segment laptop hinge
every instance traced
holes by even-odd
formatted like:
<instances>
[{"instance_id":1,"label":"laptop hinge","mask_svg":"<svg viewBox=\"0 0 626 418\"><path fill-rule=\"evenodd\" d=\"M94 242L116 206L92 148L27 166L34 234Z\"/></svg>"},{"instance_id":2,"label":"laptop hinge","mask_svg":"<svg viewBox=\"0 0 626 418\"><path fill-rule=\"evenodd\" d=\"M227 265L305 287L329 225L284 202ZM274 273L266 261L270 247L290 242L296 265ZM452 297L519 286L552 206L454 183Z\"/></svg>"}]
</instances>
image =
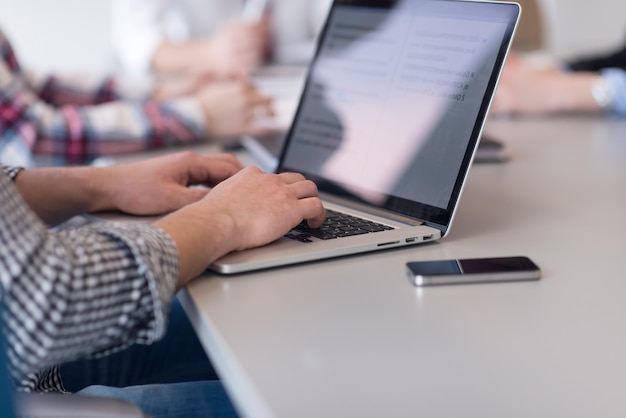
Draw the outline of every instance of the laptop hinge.
<instances>
[{"instance_id":1,"label":"laptop hinge","mask_svg":"<svg viewBox=\"0 0 626 418\"><path fill-rule=\"evenodd\" d=\"M320 196L323 200L337 204L372 215L378 216L406 224L411 226L415 226L424 224L424 221L395 213L386 210L373 207L369 205L363 204L346 199L320 192Z\"/></svg>"}]
</instances>

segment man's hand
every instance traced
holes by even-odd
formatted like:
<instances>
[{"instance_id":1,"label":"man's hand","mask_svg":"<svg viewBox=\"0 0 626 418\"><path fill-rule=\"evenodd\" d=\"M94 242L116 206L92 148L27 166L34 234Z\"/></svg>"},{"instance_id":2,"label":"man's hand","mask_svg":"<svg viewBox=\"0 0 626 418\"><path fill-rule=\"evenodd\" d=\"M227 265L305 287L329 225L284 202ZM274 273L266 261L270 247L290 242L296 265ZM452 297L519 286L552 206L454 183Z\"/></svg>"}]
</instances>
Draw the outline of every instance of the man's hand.
<instances>
[{"instance_id":1,"label":"man's hand","mask_svg":"<svg viewBox=\"0 0 626 418\"><path fill-rule=\"evenodd\" d=\"M42 220L50 225L55 225L79 214L107 210L118 210L137 215L154 215L167 213L199 200L207 194L207 190L188 188L191 184L211 187L238 172L243 166L231 155L200 155L189 152L183 152L132 164L104 168L88 167L54 167L25 170L17 176L15 184L27 204Z\"/></svg>"},{"instance_id":2,"label":"man's hand","mask_svg":"<svg viewBox=\"0 0 626 418\"><path fill-rule=\"evenodd\" d=\"M279 238L303 220L307 220L312 228L321 226L325 217L325 211L319 198L316 185L298 173L267 174L255 167L248 167L236 175L216 186L199 204L206 206L228 218L233 231L229 239L233 250L242 250L266 244Z\"/></svg>"},{"instance_id":3,"label":"man's hand","mask_svg":"<svg viewBox=\"0 0 626 418\"><path fill-rule=\"evenodd\" d=\"M159 220L154 224L169 233L176 243L179 250L181 265L179 286L182 286L202 272L211 262L232 251L246 249L263 245L278 239L303 220L308 220L311 227L320 227L325 218L325 211L319 198L316 185L299 174L292 173L274 174L267 174L254 167L248 167L218 185L201 200Z\"/></svg>"},{"instance_id":4,"label":"man's hand","mask_svg":"<svg viewBox=\"0 0 626 418\"><path fill-rule=\"evenodd\" d=\"M552 66L545 68L535 66L511 52L506 64L491 107L492 114L518 115L545 115L572 112L597 112L601 110L591 95L591 85L597 74L582 72L567 72L557 67Z\"/></svg>"},{"instance_id":5,"label":"man's hand","mask_svg":"<svg viewBox=\"0 0 626 418\"><path fill-rule=\"evenodd\" d=\"M227 154L201 155L191 152L181 152L132 164L96 169L95 178L97 189L102 190L101 199L93 203L91 211L108 210L117 210L136 215L152 215L168 213L200 200L208 193L207 187L212 187L235 174L244 167L233 155ZM191 188L187 186L207 186L204 188Z\"/></svg>"},{"instance_id":6,"label":"man's hand","mask_svg":"<svg viewBox=\"0 0 626 418\"><path fill-rule=\"evenodd\" d=\"M268 128L258 124L257 117L266 117L274 114L270 98L260 94L257 90L249 81L235 80L207 86L195 95L200 102L206 117L206 130L207 136L213 139L225 141L235 139L245 134L254 135L264 135L272 133Z\"/></svg>"}]
</instances>

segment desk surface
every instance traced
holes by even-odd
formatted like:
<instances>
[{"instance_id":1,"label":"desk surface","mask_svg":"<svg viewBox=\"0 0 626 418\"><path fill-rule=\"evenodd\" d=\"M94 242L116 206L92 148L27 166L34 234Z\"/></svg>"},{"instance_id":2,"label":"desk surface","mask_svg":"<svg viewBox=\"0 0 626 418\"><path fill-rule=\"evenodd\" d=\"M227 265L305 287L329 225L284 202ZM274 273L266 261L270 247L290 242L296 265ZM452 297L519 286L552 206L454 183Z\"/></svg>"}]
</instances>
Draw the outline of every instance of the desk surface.
<instances>
[{"instance_id":1,"label":"desk surface","mask_svg":"<svg viewBox=\"0 0 626 418\"><path fill-rule=\"evenodd\" d=\"M195 281L180 295L186 310L241 413L251 417L542 417L626 417L624 394L626 370L626 238L626 121L585 118L490 120L486 131L508 143L512 159L506 164L474 165L449 237L440 242L412 248L326 261L233 277L208 275ZM527 254L543 269L543 279L537 282L459 286L415 289L405 277L405 261Z\"/></svg>"}]
</instances>

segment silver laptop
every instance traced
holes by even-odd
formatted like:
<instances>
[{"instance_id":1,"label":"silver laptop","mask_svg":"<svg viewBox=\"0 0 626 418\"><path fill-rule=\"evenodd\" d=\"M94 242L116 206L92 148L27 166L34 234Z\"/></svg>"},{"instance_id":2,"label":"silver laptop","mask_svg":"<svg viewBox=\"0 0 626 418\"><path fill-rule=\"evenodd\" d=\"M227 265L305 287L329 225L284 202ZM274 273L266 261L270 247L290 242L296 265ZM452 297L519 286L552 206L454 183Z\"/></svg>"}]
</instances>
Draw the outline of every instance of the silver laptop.
<instances>
[{"instance_id":1,"label":"silver laptop","mask_svg":"<svg viewBox=\"0 0 626 418\"><path fill-rule=\"evenodd\" d=\"M329 214L328 222L320 230L311 230L302 225L279 240L264 247L228 254L215 262L210 269L226 274L237 273L340 256L431 242L445 236L449 231L489 108L520 14L520 6L514 3L450 0L335 0L320 38L291 127L286 137L276 172L298 171L316 183Z\"/></svg>"}]
</instances>

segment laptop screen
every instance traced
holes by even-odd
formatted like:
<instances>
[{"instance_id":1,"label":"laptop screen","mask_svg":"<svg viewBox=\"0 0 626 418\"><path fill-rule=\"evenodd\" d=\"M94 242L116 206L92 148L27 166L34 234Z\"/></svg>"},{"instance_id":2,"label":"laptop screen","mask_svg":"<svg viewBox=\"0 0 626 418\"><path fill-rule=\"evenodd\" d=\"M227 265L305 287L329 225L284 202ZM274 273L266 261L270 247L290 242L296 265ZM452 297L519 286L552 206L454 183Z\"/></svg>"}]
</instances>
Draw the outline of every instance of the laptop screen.
<instances>
[{"instance_id":1,"label":"laptop screen","mask_svg":"<svg viewBox=\"0 0 626 418\"><path fill-rule=\"evenodd\" d=\"M474 151L509 43L516 25L519 9L516 4L436 0L336 0L332 8L312 63L302 97L284 148L278 171L298 171L315 181L322 192L328 192L434 224L445 225L449 223Z\"/></svg>"}]
</instances>

